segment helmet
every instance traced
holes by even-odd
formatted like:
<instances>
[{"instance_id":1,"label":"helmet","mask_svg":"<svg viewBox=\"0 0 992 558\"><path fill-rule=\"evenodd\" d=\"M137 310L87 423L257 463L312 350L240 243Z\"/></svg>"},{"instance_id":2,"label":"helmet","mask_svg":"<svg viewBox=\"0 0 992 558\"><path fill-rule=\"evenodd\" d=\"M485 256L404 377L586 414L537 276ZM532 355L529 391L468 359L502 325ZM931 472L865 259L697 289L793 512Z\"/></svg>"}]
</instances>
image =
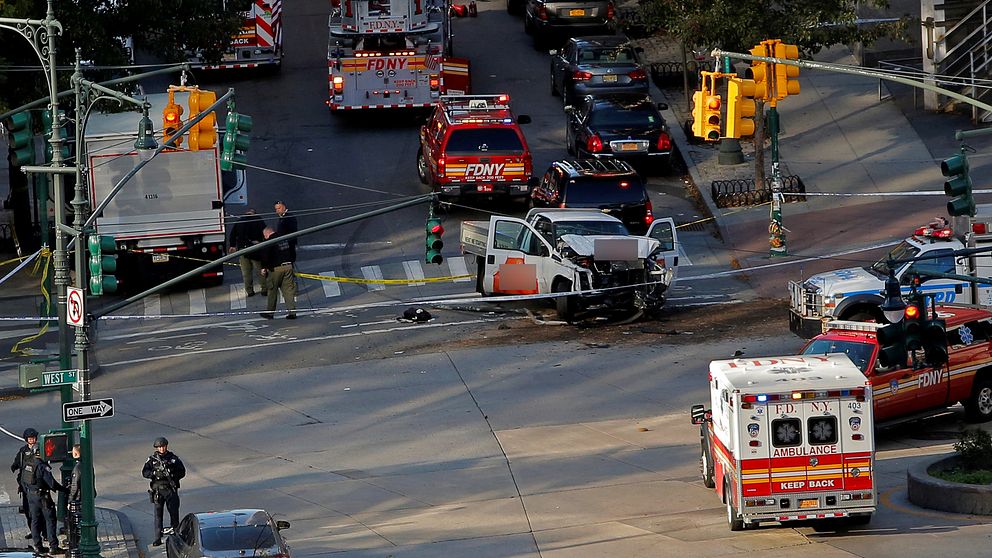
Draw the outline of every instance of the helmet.
<instances>
[{"instance_id":1,"label":"helmet","mask_svg":"<svg viewBox=\"0 0 992 558\"><path fill-rule=\"evenodd\" d=\"M28 428L23 432L23 436L22 436L25 440L30 437L35 437L36 439L39 435L38 431L33 428Z\"/></svg>"},{"instance_id":2,"label":"helmet","mask_svg":"<svg viewBox=\"0 0 992 558\"><path fill-rule=\"evenodd\" d=\"M168 441L165 437L157 437L152 445L156 448L161 447L168 446L169 442Z\"/></svg>"}]
</instances>

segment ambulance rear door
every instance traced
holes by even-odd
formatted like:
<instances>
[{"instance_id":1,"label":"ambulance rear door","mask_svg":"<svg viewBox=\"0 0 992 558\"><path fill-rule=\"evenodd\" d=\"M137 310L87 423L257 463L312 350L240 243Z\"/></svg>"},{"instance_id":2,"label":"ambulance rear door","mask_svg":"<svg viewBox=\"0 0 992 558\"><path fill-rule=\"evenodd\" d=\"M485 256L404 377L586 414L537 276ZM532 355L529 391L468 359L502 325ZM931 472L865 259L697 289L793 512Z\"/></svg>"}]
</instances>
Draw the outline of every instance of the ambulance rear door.
<instances>
[{"instance_id":1,"label":"ambulance rear door","mask_svg":"<svg viewBox=\"0 0 992 558\"><path fill-rule=\"evenodd\" d=\"M740 460L740 475L743 498L771 495L770 458L771 448L769 426L769 408L766 402L759 402L757 396L743 395L741 399L740 410L738 417L738 426L741 441L738 453Z\"/></svg>"},{"instance_id":2,"label":"ambulance rear door","mask_svg":"<svg viewBox=\"0 0 992 558\"><path fill-rule=\"evenodd\" d=\"M839 423L840 403L838 399L822 398L780 400L769 405L772 414L770 424L772 444L771 474L773 493L801 493L825 490L840 490L842 486L843 470L843 459L839 442ZM821 507L818 498L800 499L796 506L800 509L813 509Z\"/></svg>"},{"instance_id":3,"label":"ambulance rear door","mask_svg":"<svg viewBox=\"0 0 992 558\"><path fill-rule=\"evenodd\" d=\"M849 397L841 400L841 408L839 425L841 430L841 441L844 468L843 477L843 487L844 491L866 490L874 490L873 476L874 452L873 404L870 397ZM870 395L870 389L865 391Z\"/></svg>"}]
</instances>

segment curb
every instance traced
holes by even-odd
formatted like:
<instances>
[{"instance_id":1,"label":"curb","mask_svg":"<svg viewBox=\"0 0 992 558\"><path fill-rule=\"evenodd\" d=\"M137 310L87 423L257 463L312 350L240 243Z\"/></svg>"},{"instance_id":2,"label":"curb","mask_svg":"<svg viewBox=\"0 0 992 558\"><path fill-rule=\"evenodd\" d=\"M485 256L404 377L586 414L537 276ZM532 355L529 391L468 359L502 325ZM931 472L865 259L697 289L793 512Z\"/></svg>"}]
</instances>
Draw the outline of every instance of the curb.
<instances>
[{"instance_id":1,"label":"curb","mask_svg":"<svg viewBox=\"0 0 992 558\"><path fill-rule=\"evenodd\" d=\"M928 469L933 466L955 464L960 458L956 453L936 460L922 463L911 466L907 471L908 499L915 504L925 508L961 514L978 515L992 515L992 485L974 485L950 482L928 475Z\"/></svg>"},{"instance_id":2,"label":"curb","mask_svg":"<svg viewBox=\"0 0 992 558\"><path fill-rule=\"evenodd\" d=\"M143 554L139 548L137 542L137 538L132 525L128 517L122 512L108 508L97 508L103 511L111 513L117 516L121 529L121 533L124 540L129 558L143 558Z\"/></svg>"}]
</instances>

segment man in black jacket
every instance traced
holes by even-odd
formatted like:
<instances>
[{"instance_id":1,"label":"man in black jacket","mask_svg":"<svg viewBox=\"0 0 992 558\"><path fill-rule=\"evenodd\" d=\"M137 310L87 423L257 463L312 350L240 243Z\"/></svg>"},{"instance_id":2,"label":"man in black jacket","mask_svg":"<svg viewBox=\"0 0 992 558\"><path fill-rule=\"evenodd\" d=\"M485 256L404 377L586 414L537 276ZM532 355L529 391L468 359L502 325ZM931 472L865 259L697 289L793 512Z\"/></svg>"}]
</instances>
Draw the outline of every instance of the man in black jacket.
<instances>
[{"instance_id":1,"label":"man in black jacket","mask_svg":"<svg viewBox=\"0 0 992 558\"><path fill-rule=\"evenodd\" d=\"M33 454L22 459L21 480L21 489L26 493L31 520L31 532L36 553L64 554L66 550L60 549L56 523L56 509L51 495L52 491L67 492L67 489L55 480L50 467L38 454ZM52 547L50 551L42 545L43 532Z\"/></svg>"},{"instance_id":2,"label":"man in black jacket","mask_svg":"<svg viewBox=\"0 0 992 558\"><path fill-rule=\"evenodd\" d=\"M142 476L150 480L150 498L154 505L154 517L156 532L156 538L152 544L159 547L162 543L163 527L163 507L167 508L170 516L171 532L175 532L178 527L180 502L178 491L181 479L185 477L186 469L180 458L168 450L168 440L163 437L155 438L154 445L155 451L144 464L142 471Z\"/></svg>"},{"instance_id":3,"label":"man in black jacket","mask_svg":"<svg viewBox=\"0 0 992 558\"><path fill-rule=\"evenodd\" d=\"M265 225L262 219L257 216L254 209L249 208L232 226L228 253L233 253L260 243L263 239L263 231ZM244 282L246 297L254 296L254 276L257 271L259 275L259 283L262 295L267 295L266 279L261 276L261 267L260 256L258 252L240 256L239 261Z\"/></svg>"},{"instance_id":4,"label":"man in black jacket","mask_svg":"<svg viewBox=\"0 0 992 558\"><path fill-rule=\"evenodd\" d=\"M292 249L288 240L283 240L263 249L262 262L262 273L268 279L269 291L267 302L267 312L260 315L267 319L272 319L278 300L278 292L281 291L288 310L287 319L296 319L295 306L296 287L292 256ZM270 227L265 227L264 232L265 239L269 240L280 236Z\"/></svg>"},{"instance_id":5,"label":"man in black jacket","mask_svg":"<svg viewBox=\"0 0 992 558\"><path fill-rule=\"evenodd\" d=\"M14 473L18 491L21 496L21 504L18 510L24 515L28 529L31 529L31 518L26 494L21 487L21 473L25 459L30 459L37 451L38 431L33 428L26 428L23 434L23 438L25 443L18 451L14 458L11 468L11 472ZM30 533L25 538L31 538Z\"/></svg>"},{"instance_id":6,"label":"man in black jacket","mask_svg":"<svg viewBox=\"0 0 992 558\"><path fill-rule=\"evenodd\" d=\"M286 205L281 201L277 201L273 206L278 217L275 228L275 233L279 236L284 236L298 231L298 226L296 217L290 214ZM297 237L288 240L290 248L290 257L288 261L296 262Z\"/></svg>"}]
</instances>

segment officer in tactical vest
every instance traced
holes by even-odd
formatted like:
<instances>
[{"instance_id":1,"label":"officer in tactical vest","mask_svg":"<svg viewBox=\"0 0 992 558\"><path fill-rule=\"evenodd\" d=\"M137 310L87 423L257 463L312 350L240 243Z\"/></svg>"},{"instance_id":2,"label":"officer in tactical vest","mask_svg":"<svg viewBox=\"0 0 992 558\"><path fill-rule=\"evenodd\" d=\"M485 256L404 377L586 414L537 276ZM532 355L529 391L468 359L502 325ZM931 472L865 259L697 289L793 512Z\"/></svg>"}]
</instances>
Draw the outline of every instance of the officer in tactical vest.
<instances>
[{"instance_id":1,"label":"officer in tactical vest","mask_svg":"<svg viewBox=\"0 0 992 558\"><path fill-rule=\"evenodd\" d=\"M23 433L23 438L25 443L18 451L14 458L11 468L12 473L14 473L18 492L21 497L21 504L18 511L25 516L27 528L31 530L31 520L26 493L22 490L20 479L23 459L32 457L37 450L38 432L35 428L26 428ZM32 538L30 532L25 538Z\"/></svg>"},{"instance_id":2,"label":"officer in tactical vest","mask_svg":"<svg viewBox=\"0 0 992 558\"><path fill-rule=\"evenodd\" d=\"M22 458L20 481L21 487L27 498L29 512L31 519L31 531L35 553L65 554L65 550L59 547L59 541L56 526L56 510L51 494L52 490L65 492L69 491L54 479L50 466L38 453L33 453ZM47 539L52 547L50 551L42 545L42 530L47 534Z\"/></svg>"},{"instance_id":3,"label":"officer in tactical vest","mask_svg":"<svg viewBox=\"0 0 992 558\"><path fill-rule=\"evenodd\" d=\"M152 544L159 547L162 543L163 525L163 507L167 508L170 516L171 528L170 532L174 532L178 528L180 499L178 493L180 481L186 475L186 470L180 458L168 450L168 440L163 437L155 438L154 445L155 451L143 465L142 476L150 480L150 499L154 505L154 516L156 532L156 538Z\"/></svg>"}]
</instances>

